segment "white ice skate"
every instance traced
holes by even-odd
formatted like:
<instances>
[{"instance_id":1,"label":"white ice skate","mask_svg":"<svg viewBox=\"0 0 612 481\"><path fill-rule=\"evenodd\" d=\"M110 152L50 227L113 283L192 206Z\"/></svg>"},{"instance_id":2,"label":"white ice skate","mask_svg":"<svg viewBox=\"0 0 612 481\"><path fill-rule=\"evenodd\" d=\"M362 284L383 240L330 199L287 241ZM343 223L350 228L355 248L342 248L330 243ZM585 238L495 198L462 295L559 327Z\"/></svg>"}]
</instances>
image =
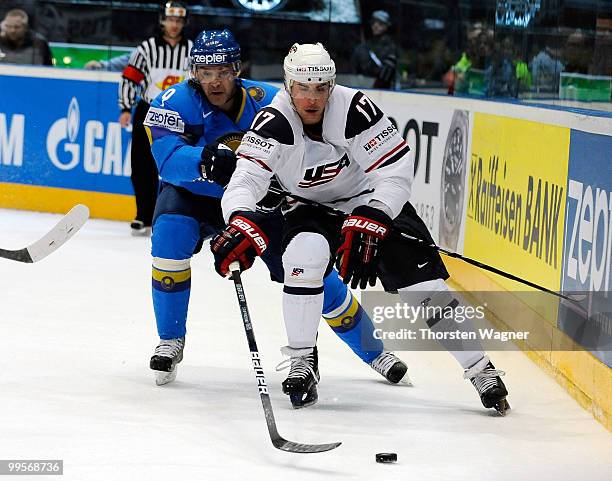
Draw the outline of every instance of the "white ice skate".
<instances>
[{"instance_id":1,"label":"white ice skate","mask_svg":"<svg viewBox=\"0 0 612 481\"><path fill-rule=\"evenodd\" d=\"M290 371L287 378L283 381L282 386L283 393L289 395L292 406L297 409L315 404L318 399L317 384L320 379L318 367L318 356L317 347L300 349L294 349L286 346L281 348L281 352L290 358L283 361L277 366L276 370L280 371L290 367Z\"/></svg>"},{"instance_id":2,"label":"white ice skate","mask_svg":"<svg viewBox=\"0 0 612 481\"><path fill-rule=\"evenodd\" d=\"M175 338L177 339L164 340L162 339L156 348L154 354L151 358L150 363L150 368L154 371L156 384L159 386L170 383L176 379L177 369L177 364L181 362L183 358L183 354L185 338Z\"/></svg>"},{"instance_id":3,"label":"white ice skate","mask_svg":"<svg viewBox=\"0 0 612 481\"><path fill-rule=\"evenodd\" d=\"M482 403L485 408L494 408L500 415L504 416L510 408L510 406L506 398L508 394L506 387L500 377L506 373L496 369L487 356L485 356L469 369L464 371L464 378L469 379L479 394Z\"/></svg>"},{"instance_id":4,"label":"white ice skate","mask_svg":"<svg viewBox=\"0 0 612 481\"><path fill-rule=\"evenodd\" d=\"M373 369L387 379L390 383L395 384L401 383L412 387L412 383L408 375L408 370L407 365L392 352L384 351L369 364Z\"/></svg>"}]
</instances>

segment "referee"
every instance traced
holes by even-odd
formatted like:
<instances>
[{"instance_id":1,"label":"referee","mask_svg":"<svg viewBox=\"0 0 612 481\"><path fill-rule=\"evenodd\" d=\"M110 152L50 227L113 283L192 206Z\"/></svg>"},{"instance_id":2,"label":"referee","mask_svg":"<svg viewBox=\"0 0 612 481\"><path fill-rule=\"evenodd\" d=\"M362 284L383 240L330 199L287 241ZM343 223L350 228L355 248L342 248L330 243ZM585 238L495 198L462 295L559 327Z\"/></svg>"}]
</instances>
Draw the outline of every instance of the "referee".
<instances>
[{"instance_id":1,"label":"referee","mask_svg":"<svg viewBox=\"0 0 612 481\"><path fill-rule=\"evenodd\" d=\"M188 13L186 7L179 3L170 1L163 5L160 14L161 33L151 37L142 42L133 53L127 66L123 71L122 78L119 88L119 107L121 111L119 122L124 129L132 123L131 166L131 179L136 199L137 216L131 223L132 235L150 235L152 220L158 189L158 170L151 152L149 140L143 125L150 103L160 92L185 79L188 72L188 57L193 42L183 37L183 30L186 24ZM136 104L133 117L131 111Z\"/></svg>"}]
</instances>

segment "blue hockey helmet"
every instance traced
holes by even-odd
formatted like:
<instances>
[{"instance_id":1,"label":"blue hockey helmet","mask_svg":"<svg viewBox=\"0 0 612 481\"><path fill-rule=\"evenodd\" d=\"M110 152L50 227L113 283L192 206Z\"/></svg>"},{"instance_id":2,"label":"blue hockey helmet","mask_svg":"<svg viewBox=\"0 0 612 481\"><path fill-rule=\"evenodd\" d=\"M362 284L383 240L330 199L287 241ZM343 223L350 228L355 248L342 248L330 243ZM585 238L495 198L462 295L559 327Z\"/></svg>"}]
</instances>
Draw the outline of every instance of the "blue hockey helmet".
<instances>
[{"instance_id":1,"label":"blue hockey helmet","mask_svg":"<svg viewBox=\"0 0 612 481\"><path fill-rule=\"evenodd\" d=\"M195 40L190 53L190 66L192 70L198 66L208 66L231 65L236 73L240 72L241 66L241 53L240 46L229 29L222 30L205 30L200 33Z\"/></svg>"}]
</instances>

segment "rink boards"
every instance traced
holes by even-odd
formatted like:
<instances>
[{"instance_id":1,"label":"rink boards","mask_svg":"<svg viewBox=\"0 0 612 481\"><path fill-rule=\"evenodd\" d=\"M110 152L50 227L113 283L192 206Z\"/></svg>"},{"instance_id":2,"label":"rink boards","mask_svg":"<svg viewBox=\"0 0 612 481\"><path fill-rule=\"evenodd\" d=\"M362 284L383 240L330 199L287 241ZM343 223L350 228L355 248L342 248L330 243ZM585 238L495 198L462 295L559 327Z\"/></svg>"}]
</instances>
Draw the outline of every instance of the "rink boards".
<instances>
[{"instance_id":1,"label":"rink boards","mask_svg":"<svg viewBox=\"0 0 612 481\"><path fill-rule=\"evenodd\" d=\"M572 290L610 293L612 246L612 122L610 115L441 96L376 91L368 91L369 95L391 118L411 147L415 162L415 177L411 201L440 245L556 291ZM122 220L133 219L135 208L130 180L130 134L118 125L117 89L119 74L2 66L0 80L5 94L0 105L0 206L63 213L76 203L88 204L94 217ZM528 344L523 346L532 359L548 371L606 426L610 427L612 390L610 349L604 349L590 353L580 350L580 336L566 325L559 312L539 312L537 307L532 308L544 334L553 340L549 349L533 351ZM445 259L456 283L463 289L475 291L491 290L526 291L523 287L455 260ZM514 323L504 320L509 328L520 329L521 318ZM602 329L604 344L609 333Z\"/></svg>"},{"instance_id":2,"label":"rink boards","mask_svg":"<svg viewBox=\"0 0 612 481\"><path fill-rule=\"evenodd\" d=\"M64 212L77 203L88 204L93 217L127 220L134 217L135 207L130 179L130 133L120 127L118 120L117 92L119 75L105 72L74 71L45 68L2 66L0 71L3 99L0 105L0 206L54 212Z\"/></svg>"},{"instance_id":3,"label":"rink boards","mask_svg":"<svg viewBox=\"0 0 612 481\"><path fill-rule=\"evenodd\" d=\"M535 107L508 103L412 94L369 92L370 96L393 118L413 149L417 166L411 201L422 216L439 245L555 291L590 292L580 304L589 310L590 336L596 335L599 349L586 352L580 343L585 338L584 325L575 323L562 304L551 298L543 305L532 305L532 289L450 258L444 259L459 289L478 292L507 290L515 297L518 316L499 320L500 326L515 331L531 330L537 341L520 345L529 357L547 371L609 429L612 397L610 314L612 310L611 282L612 236L612 121L610 115ZM489 305L492 315L501 314L501 306ZM417 125L421 137L418 149L414 136ZM594 326L592 312L604 313L596 319L601 323Z\"/></svg>"}]
</instances>

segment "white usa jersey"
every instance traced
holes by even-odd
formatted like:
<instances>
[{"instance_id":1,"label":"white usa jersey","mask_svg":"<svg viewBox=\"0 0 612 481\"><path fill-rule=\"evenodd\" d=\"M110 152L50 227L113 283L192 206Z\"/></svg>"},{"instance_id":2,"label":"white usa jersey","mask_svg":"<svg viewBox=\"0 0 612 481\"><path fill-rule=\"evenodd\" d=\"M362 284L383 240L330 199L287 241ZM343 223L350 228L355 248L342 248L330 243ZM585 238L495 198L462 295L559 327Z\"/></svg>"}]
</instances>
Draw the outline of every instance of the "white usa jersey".
<instances>
[{"instance_id":1,"label":"white usa jersey","mask_svg":"<svg viewBox=\"0 0 612 481\"><path fill-rule=\"evenodd\" d=\"M392 217L396 217L409 199L414 171L413 161L408 156L409 148L397 129L376 105L360 91L336 85L331 94L324 113L321 142L313 140L305 133L299 116L292 106L290 97L286 91L280 90L269 106L260 110L237 150L238 161L236 169L222 199L223 213L226 220L237 210L255 210L255 205L266 193L272 176L276 175L283 189L294 194L350 213L356 206L368 204L372 200L380 201L388 207Z\"/></svg>"}]
</instances>

